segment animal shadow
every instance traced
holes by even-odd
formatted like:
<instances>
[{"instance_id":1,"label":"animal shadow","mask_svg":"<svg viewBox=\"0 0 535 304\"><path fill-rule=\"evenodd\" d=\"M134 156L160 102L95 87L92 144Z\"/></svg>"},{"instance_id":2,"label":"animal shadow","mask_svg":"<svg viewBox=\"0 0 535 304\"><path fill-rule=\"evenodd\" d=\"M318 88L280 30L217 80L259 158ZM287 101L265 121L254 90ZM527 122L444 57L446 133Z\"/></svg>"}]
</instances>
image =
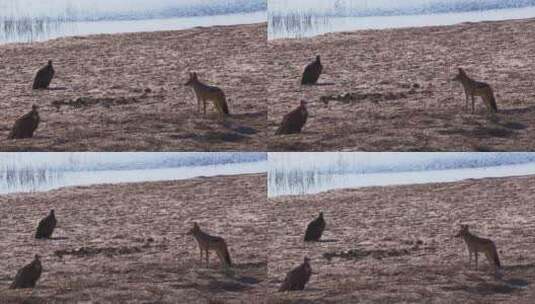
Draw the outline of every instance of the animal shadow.
<instances>
[{"instance_id":1,"label":"animal shadow","mask_svg":"<svg viewBox=\"0 0 535 304\"><path fill-rule=\"evenodd\" d=\"M339 240L335 239L320 239L320 240L316 242L321 243L332 243L339 242Z\"/></svg>"}]
</instances>

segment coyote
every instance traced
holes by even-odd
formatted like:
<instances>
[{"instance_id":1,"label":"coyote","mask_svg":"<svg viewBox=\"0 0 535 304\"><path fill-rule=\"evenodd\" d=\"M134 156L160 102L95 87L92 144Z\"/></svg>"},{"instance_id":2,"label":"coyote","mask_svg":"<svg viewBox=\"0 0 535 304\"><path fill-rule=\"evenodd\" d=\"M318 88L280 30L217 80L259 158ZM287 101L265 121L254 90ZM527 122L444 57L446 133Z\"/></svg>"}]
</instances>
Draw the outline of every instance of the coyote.
<instances>
[{"instance_id":1,"label":"coyote","mask_svg":"<svg viewBox=\"0 0 535 304\"><path fill-rule=\"evenodd\" d=\"M198 105L198 110L201 111L201 101L203 108L203 114L206 114L206 102L209 100L213 101L215 107L218 112L222 115L229 115L229 111L228 106L224 92L220 88L213 86L207 85L199 81L196 73L194 72L189 75L189 80L185 84L185 86L191 86L195 93L197 99Z\"/></svg>"},{"instance_id":2,"label":"coyote","mask_svg":"<svg viewBox=\"0 0 535 304\"><path fill-rule=\"evenodd\" d=\"M197 241L200 249L200 260L202 263L202 258L203 250L205 251L206 263L209 264L209 250L214 250L220 259L221 263L226 266L232 266L232 264L227 245L224 239L220 237L212 236L202 231L197 223L194 223L193 227L188 234L193 235Z\"/></svg>"},{"instance_id":3,"label":"coyote","mask_svg":"<svg viewBox=\"0 0 535 304\"><path fill-rule=\"evenodd\" d=\"M472 252L475 257L475 268L477 271L478 263L478 252L483 252L488 259L489 263L493 264L496 270L501 267L501 265L496 247L493 241L475 236L474 234L470 233L468 225L461 225L461 230L454 236L456 237L463 238L468 248L469 254L469 265L471 265L472 257Z\"/></svg>"},{"instance_id":4,"label":"coyote","mask_svg":"<svg viewBox=\"0 0 535 304\"><path fill-rule=\"evenodd\" d=\"M493 91L490 85L486 83L476 81L470 78L462 68L459 68L458 71L459 71L458 75L453 78L453 81L461 82L464 88L466 99L465 107L468 107L469 102L469 98L471 98L472 104L472 114L475 110L475 97L478 96L482 97L488 109L491 113L495 113L499 111L498 110L496 102Z\"/></svg>"}]
</instances>

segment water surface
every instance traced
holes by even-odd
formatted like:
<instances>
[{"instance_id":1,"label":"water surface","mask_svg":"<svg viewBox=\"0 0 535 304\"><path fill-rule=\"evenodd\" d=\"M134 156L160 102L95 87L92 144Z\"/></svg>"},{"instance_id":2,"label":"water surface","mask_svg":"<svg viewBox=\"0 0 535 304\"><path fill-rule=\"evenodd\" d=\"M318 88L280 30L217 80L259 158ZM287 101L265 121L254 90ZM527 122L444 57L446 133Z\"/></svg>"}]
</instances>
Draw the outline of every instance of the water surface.
<instances>
[{"instance_id":1,"label":"water surface","mask_svg":"<svg viewBox=\"0 0 535 304\"><path fill-rule=\"evenodd\" d=\"M335 189L429 183L458 181L471 178L501 177L531 175L535 174L535 153L298 153L269 153L268 196L273 197L284 195L294 195L313 194Z\"/></svg>"},{"instance_id":2,"label":"water surface","mask_svg":"<svg viewBox=\"0 0 535 304\"><path fill-rule=\"evenodd\" d=\"M71 186L85 186L97 184L110 184L140 182L165 181L187 179L202 176L234 175L266 172L267 153L261 153L0 153L0 194L5 194L19 192L29 192L44 191Z\"/></svg>"},{"instance_id":3,"label":"water surface","mask_svg":"<svg viewBox=\"0 0 535 304\"><path fill-rule=\"evenodd\" d=\"M331 32L352 31L356 30L398 28L449 25L467 22L492 21L531 18L535 17L535 1L474 1L464 0L454 1L432 0L394 1L356 1L334 1L314 0L306 4L301 1L294 2L283 0L270 0L268 19L268 39L293 38L310 37Z\"/></svg>"},{"instance_id":4,"label":"water surface","mask_svg":"<svg viewBox=\"0 0 535 304\"><path fill-rule=\"evenodd\" d=\"M267 4L265 0L128 0L100 0L92 1L70 0L0 0L0 44L19 42L34 42L69 36L81 36L95 34L104 34L177 30L203 26L246 24L265 22Z\"/></svg>"}]
</instances>

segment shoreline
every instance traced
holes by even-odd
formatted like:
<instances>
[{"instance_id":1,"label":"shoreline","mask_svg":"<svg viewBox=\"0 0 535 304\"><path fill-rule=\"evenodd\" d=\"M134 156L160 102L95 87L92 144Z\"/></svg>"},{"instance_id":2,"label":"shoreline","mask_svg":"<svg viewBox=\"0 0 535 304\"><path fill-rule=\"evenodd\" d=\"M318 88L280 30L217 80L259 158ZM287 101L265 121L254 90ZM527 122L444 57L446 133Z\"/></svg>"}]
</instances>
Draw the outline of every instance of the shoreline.
<instances>
[{"instance_id":1,"label":"shoreline","mask_svg":"<svg viewBox=\"0 0 535 304\"><path fill-rule=\"evenodd\" d=\"M0 301L22 303L23 301L61 303L85 301L116 302L127 300L132 303L144 303L157 299L163 303L175 303L177 299L199 303L256 301L264 296L267 265L267 256L263 248L267 248L267 238L258 237L266 228L267 223L262 215L268 205L265 201L265 173L256 175L192 179L183 181L68 188L43 193L0 196L0 210L8 216L3 218L4 236L0 243L6 249L1 252L0 283ZM227 241L235 265L230 272L222 269L213 252L209 266L199 264L196 240L186 234L193 221L199 222L202 229L212 234L223 236ZM36 253L41 254L44 270L42 277L32 292L7 289L17 269ZM54 233L55 239L45 242L33 239L36 222L54 207L59 225Z\"/></svg>"},{"instance_id":2,"label":"shoreline","mask_svg":"<svg viewBox=\"0 0 535 304\"><path fill-rule=\"evenodd\" d=\"M18 44L2 45L0 49L4 54L0 60L0 72L6 76L0 95L0 106L5 109L0 121L0 144L3 151L167 151L180 149L184 151L263 151L267 148L264 140L267 111L264 82L267 63L263 42L266 36L264 23L250 25L222 26L184 30L61 38L31 45ZM191 90L183 86L190 71L196 71L202 81L221 87L228 97L231 114L230 118L220 119L208 102L206 117L198 113L196 100ZM16 119L30 110L32 103L40 106L41 123L33 139L9 141L5 139ZM31 91L31 83L37 69L44 65L48 59L54 59L56 74L51 86L54 90Z\"/></svg>"},{"instance_id":3,"label":"shoreline","mask_svg":"<svg viewBox=\"0 0 535 304\"><path fill-rule=\"evenodd\" d=\"M530 135L535 131L534 108L535 95L531 81L535 76L535 59L529 50L535 48L535 18L506 21L493 21L444 26L436 26L381 30L365 30L325 34L311 38L272 40L268 42L271 51L280 57L269 77L275 80L268 86L270 108L268 117L270 138L268 144L270 151L408 151L526 151L535 149ZM491 84L496 95L499 111L494 117L488 116L481 100L476 100L476 114L466 112L463 89L460 84L450 81L456 75L457 67L463 67L472 78ZM298 105L300 98L308 101L309 120L300 135L273 136L283 116ZM324 70L318 85L303 87L298 84L303 67L317 56L321 55Z\"/></svg>"},{"instance_id":4,"label":"shoreline","mask_svg":"<svg viewBox=\"0 0 535 304\"><path fill-rule=\"evenodd\" d=\"M268 217L273 221L269 266L269 290L276 290L287 270L299 263L305 255L311 258L312 278L304 291L285 294L273 292L268 303L295 303L302 301L333 303L352 303L356 301L375 303L406 301L425 304L439 298L446 302L484 303L523 303L535 294L532 286L535 281L533 273L535 242L533 235L535 228L532 219L535 214L531 201L535 196L534 177L497 178L425 185L410 185L337 190L319 194L269 199L272 206ZM472 232L479 236L492 239L496 244L502 264L502 276L497 279L485 258L480 256L479 271L468 267L468 255L463 241L453 237L459 230L459 224L469 224ZM321 211L325 213L326 230L322 238L324 242L304 244L302 238L306 225Z\"/></svg>"}]
</instances>

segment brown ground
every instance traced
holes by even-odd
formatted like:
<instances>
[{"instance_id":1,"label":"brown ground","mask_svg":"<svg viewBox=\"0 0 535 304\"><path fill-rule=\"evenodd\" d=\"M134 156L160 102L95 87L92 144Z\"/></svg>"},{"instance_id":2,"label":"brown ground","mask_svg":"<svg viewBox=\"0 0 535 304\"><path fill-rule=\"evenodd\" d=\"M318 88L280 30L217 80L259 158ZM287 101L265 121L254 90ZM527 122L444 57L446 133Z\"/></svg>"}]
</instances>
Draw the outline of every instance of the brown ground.
<instances>
[{"instance_id":1,"label":"brown ground","mask_svg":"<svg viewBox=\"0 0 535 304\"><path fill-rule=\"evenodd\" d=\"M252 25L222 26L167 32L141 33L65 38L35 44L12 44L0 46L0 72L2 84L0 90L0 150L79 151L123 151L127 150L158 151L166 150L221 151L264 151L267 110L265 88L265 67L268 59L265 55L266 23ZM229 105L232 115L230 119L220 120L210 102L206 118L197 112L197 102L191 89L184 87L189 71L197 71L201 80L222 88L230 99ZM32 104L39 104L42 121L34 139L11 141L5 139L16 119L30 110ZM31 86L36 70L45 64L49 58L55 61L56 77L51 86L59 90L32 91ZM150 93L144 94L145 89L151 89Z\"/></svg>"},{"instance_id":2,"label":"brown ground","mask_svg":"<svg viewBox=\"0 0 535 304\"><path fill-rule=\"evenodd\" d=\"M535 20L529 20L471 23L449 26L384 30L370 30L345 33L333 33L311 38L296 40L285 39L270 41L271 50L278 55L270 74L269 97L269 133L273 135L284 114L298 105L300 99L309 100L310 117L302 135L272 136L269 145L270 151L289 150L313 151L338 150L379 151L492 150L535 150L535 142L532 135L535 131ZM457 67L463 67L477 80L489 82L495 90L500 111L496 118L489 118L482 102L478 100L475 115L465 110L464 93L460 84L449 81L455 76ZM320 79L321 85L302 88L299 84L303 67L316 56L321 54L325 72ZM344 100L331 100L327 106L319 100L331 98L348 93L353 96Z\"/></svg>"},{"instance_id":3,"label":"brown ground","mask_svg":"<svg viewBox=\"0 0 535 304\"><path fill-rule=\"evenodd\" d=\"M535 177L522 177L473 180L451 183L337 190L315 195L273 198L269 219L272 223L268 289L274 291L279 286L287 271L300 263L305 255L312 258L313 277L304 291L282 294L273 292L269 303L527 303L532 303L535 296L535 208L533 201L535 194ZM463 241L453 237L460 223L469 223L474 233L495 240L503 266L502 279L495 278L493 270L480 254L480 269L467 268L468 254ZM305 245L302 239L306 225L320 212L324 211L327 224L323 242Z\"/></svg>"},{"instance_id":4,"label":"brown ground","mask_svg":"<svg viewBox=\"0 0 535 304\"><path fill-rule=\"evenodd\" d=\"M259 174L195 179L185 181L95 186L62 189L43 193L0 196L1 231L0 246L0 303L233 303L256 303L265 296L267 265L267 239L263 237L267 224L264 217L267 213L266 192L266 175ZM212 251L210 266L198 263L199 253L195 240L186 234L195 220L208 232L226 238L235 267L224 271ZM35 290L21 291L7 289L18 268L32 260L35 253L41 254L44 272ZM57 239L49 241L35 240L33 236L37 223L51 208L55 208L59 223L55 235Z\"/></svg>"}]
</instances>

